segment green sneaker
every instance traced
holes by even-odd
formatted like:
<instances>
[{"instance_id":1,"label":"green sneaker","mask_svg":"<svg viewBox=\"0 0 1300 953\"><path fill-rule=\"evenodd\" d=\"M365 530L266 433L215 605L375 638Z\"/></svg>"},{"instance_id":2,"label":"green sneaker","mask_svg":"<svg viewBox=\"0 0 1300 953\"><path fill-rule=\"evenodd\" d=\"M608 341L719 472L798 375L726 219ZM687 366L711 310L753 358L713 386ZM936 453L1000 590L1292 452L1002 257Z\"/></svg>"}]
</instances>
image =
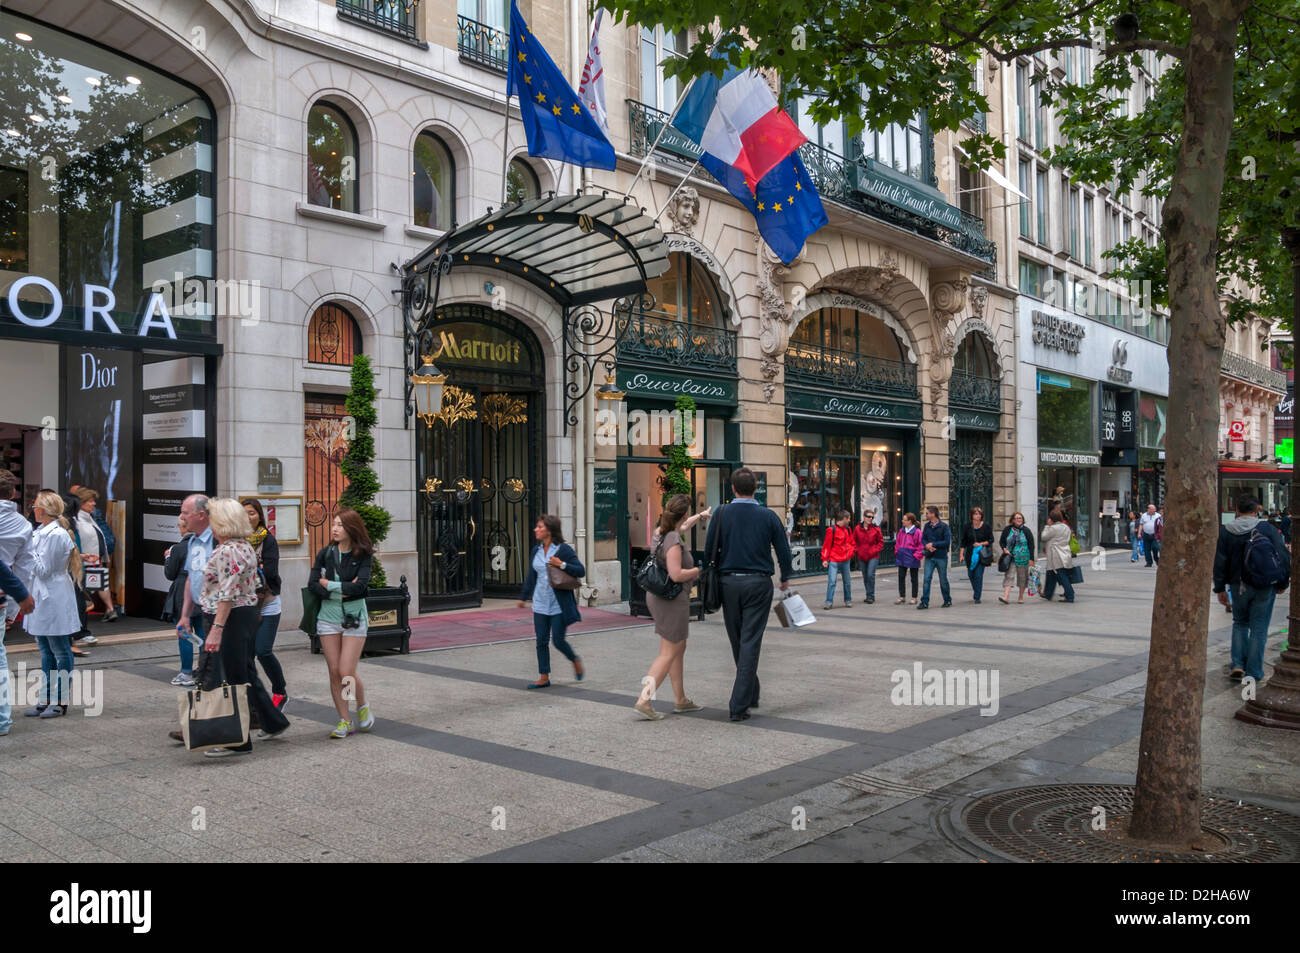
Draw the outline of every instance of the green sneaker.
<instances>
[{"instance_id":1,"label":"green sneaker","mask_svg":"<svg viewBox=\"0 0 1300 953\"><path fill-rule=\"evenodd\" d=\"M361 707L358 711L358 727L360 731L365 732L370 731L376 721L368 705Z\"/></svg>"},{"instance_id":2,"label":"green sneaker","mask_svg":"<svg viewBox=\"0 0 1300 953\"><path fill-rule=\"evenodd\" d=\"M332 739L340 739L345 738L353 734L355 730L351 722L344 719L340 719L335 728L328 736Z\"/></svg>"}]
</instances>

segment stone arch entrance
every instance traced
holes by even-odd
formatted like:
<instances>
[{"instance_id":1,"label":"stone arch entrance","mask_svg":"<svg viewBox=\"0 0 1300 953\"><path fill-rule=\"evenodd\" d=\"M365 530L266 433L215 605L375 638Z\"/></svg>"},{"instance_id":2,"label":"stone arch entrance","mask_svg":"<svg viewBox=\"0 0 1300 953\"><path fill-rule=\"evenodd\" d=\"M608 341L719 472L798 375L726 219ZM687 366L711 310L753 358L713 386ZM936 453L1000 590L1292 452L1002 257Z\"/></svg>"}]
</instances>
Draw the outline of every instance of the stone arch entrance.
<instances>
[{"instance_id":1,"label":"stone arch entrance","mask_svg":"<svg viewBox=\"0 0 1300 953\"><path fill-rule=\"evenodd\" d=\"M522 321L504 312L473 304L444 305L432 325L433 359L448 378L440 413L430 422L416 418L416 503L420 611L479 605L485 596L514 596L522 586L532 541L531 529L545 507L545 358L537 338Z\"/></svg>"}]
</instances>

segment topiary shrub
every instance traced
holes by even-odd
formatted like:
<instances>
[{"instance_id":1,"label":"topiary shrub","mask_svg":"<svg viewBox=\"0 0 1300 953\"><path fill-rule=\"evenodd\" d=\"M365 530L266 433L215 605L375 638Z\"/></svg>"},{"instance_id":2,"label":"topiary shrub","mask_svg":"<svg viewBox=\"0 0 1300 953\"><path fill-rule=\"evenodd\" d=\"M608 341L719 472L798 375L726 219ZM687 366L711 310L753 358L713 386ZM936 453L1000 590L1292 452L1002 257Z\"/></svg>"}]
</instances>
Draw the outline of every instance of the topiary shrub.
<instances>
[{"instance_id":1,"label":"topiary shrub","mask_svg":"<svg viewBox=\"0 0 1300 953\"><path fill-rule=\"evenodd\" d=\"M388 511L372 502L382 486L371 466L376 451L371 429L377 423L376 398L373 370L368 356L359 354L354 357L351 374L351 389L345 403L345 408L352 421L354 432L347 451L339 467L349 482L339 498L338 507L354 509L361 518L376 548L389 532L392 518ZM377 555L372 561L371 587L382 588L387 585L386 576Z\"/></svg>"},{"instance_id":2,"label":"topiary shrub","mask_svg":"<svg viewBox=\"0 0 1300 953\"><path fill-rule=\"evenodd\" d=\"M691 496L693 488L687 471L693 468L694 462L687 450L687 445L693 441L687 440L688 430L693 430L696 406L692 397L684 394L676 398L674 410L678 417L677 442L661 447L661 452L668 460L658 466L663 474L658 481L663 491L661 505L665 505L672 496L679 494Z\"/></svg>"}]
</instances>

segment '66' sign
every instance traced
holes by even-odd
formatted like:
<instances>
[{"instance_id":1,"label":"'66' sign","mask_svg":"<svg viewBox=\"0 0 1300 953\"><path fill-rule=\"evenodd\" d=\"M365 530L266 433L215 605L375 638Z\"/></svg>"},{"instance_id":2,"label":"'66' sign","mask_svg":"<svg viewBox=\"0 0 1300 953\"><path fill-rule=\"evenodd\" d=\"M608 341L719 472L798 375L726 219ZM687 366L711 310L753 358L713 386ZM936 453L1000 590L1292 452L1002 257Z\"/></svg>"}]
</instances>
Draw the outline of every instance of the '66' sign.
<instances>
[{"instance_id":1,"label":"'66' sign","mask_svg":"<svg viewBox=\"0 0 1300 953\"><path fill-rule=\"evenodd\" d=\"M1245 421L1232 421L1228 427L1229 438L1231 441L1244 442Z\"/></svg>"}]
</instances>

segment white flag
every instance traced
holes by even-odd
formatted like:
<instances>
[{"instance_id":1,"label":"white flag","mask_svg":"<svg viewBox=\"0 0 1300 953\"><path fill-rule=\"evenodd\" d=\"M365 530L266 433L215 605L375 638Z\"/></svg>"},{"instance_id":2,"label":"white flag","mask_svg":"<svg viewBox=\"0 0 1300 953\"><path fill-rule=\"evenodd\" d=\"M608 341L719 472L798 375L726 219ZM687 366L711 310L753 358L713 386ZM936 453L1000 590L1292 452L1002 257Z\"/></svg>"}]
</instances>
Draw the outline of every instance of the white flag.
<instances>
[{"instance_id":1,"label":"white flag","mask_svg":"<svg viewBox=\"0 0 1300 953\"><path fill-rule=\"evenodd\" d=\"M583 70L578 95L604 133L609 134L606 110L602 60L599 47L598 34L604 8L598 8L587 57Z\"/></svg>"}]
</instances>

